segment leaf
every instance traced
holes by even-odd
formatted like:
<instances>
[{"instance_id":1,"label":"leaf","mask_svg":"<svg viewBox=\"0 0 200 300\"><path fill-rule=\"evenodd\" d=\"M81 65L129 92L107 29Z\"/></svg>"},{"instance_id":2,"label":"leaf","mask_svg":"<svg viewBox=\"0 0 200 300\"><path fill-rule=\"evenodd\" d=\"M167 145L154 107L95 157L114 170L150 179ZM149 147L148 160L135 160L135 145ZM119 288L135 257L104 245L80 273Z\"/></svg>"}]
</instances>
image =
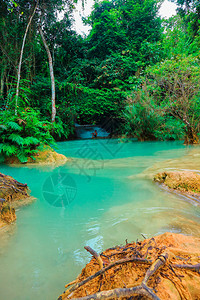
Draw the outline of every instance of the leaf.
<instances>
[{"instance_id":1,"label":"leaf","mask_svg":"<svg viewBox=\"0 0 200 300\"><path fill-rule=\"evenodd\" d=\"M14 133L12 134L7 138L10 140L14 142L19 145L23 146L24 144L24 138L23 138L19 135Z\"/></svg>"},{"instance_id":2,"label":"leaf","mask_svg":"<svg viewBox=\"0 0 200 300\"><path fill-rule=\"evenodd\" d=\"M19 152L19 154L17 154L17 158L19 159L21 163L26 163L27 161L27 157L23 154L25 153Z\"/></svg>"},{"instance_id":3,"label":"leaf","mask_svg":"<svg viewBox=\"0 0 200 300\"><path fill-rule=\"evenodd\" d=\"M24 138L24 145L36 145L40 143L40 142L37 138L33 137L28 137Z\"/></svg>"},{"instance_id":4,"label":"leaf","mask_svg":"<svg viewBox=\"0 0 200 300\"><path fill-rule=\"evenodd\" d=\"M22 129L23 128L19 126L16 122L10 121L7 123L7 126L14 130L21 131Z\"/></svg>"},{"instance_id":5,"label":"leaf","mask_svg":"<svg viewBox=\"0 0 200 300\"><path fill-rule=\"evenodd\" d=\"M17 151L17 147L13 145L11 145L7 143L3 144L0 144L0 153L3 154L4 154L9 157L15 155Z\"/></svg>"},{"instance_id":6,"label":"leaf","mask_svg":"<svg viewBox=\"0 0 200 300\"><path fill-rule=\"evenodd\" d=\"M18 7L18 4L13 0L11 0L15 7Z\"/></svg>"}]
</instances>

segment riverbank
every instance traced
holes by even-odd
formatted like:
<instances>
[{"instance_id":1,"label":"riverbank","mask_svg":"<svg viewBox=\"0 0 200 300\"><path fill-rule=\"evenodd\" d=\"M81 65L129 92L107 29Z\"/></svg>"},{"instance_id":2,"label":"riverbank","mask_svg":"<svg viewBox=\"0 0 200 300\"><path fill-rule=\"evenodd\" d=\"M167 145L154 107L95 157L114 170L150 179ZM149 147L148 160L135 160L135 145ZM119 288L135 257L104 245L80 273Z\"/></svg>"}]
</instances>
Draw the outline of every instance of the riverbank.
<instances>
[{"instance_id":1,"label":"riverbank","mask_svg":"<svg viewBox=\"0 0 200 300\"><path fill-rule=\"evenodd\" d=\"M30 192L28 187L27 184L20 183L10 176L5 175L1 173L0 174L0 224L0 228L1 228L14 222L16 219L15 209L21 206L27 205L34 201L34 197L30 197Z\"/></svg>"},{"instance_id":2,"label":"riverbank","mask_svg":"<svg viewBox=\"0 0 200 300\"><path fill-rule=\"evenodd\" d=\"M41 148L38 151L34 156L28 158L26 163L24 164L29 165L42 165L40 166L47 165L62 165L66 163L70 159L65 156L66 155L60 154L55 151L49 146L46 145ZM17 157L9 157L11 158L6 158L5 163L11 165L22 165L22 164Z\"/></svg>"},{"instance_id":3,"label":"riverbank","mask_svg":"<svg viewBox=\"0 0 200 300\"><path fill-rule=\"evenodd\" d=\"M186 195L191 195L195 197L199 197L200 199L200 176L198 173L189 171L178 171L174 172L165 172L159 173L154 176L154 181L166 186L170 189L183 193Z\"/></svg>"},{"instance_id":4,"label":"riverbank","mask_svg":"<svg viewBox=\"0 0 200 300\"><path fill-rule=\"evenodd\" d=\"M189 148L186 154L180 158L161 161L144 170L144 171L137 175L129 176L130 179L143 178L150 179L168 188L172 191L174 191L187 196L193 196L200 199L200 146L196 146L193 148Z\"/></svg>"},{"instance_id":5,"label":"riverbank","mask_svg":"<svg viewBox=\"0 0 200 300\"><path fill-rule=\"evenodd\" d=\"M67 290L59 296L58 300L69 299L79 299L83 300L96 299L118 299L122 297L129 300L131 296L135 296L142 295L146 300L146 297L157 300L162 299L180 300L182 299L189 300L198 299L200 292L200 276L199 272L200 264L200 238L167 232L166 233L139 242L127 243L123 246L118 246L103 251L100 255L94 251L89 246L84 248L94 256L82 271L80 275L72 282L66 285Z\"/></svg>"}]
</instances>

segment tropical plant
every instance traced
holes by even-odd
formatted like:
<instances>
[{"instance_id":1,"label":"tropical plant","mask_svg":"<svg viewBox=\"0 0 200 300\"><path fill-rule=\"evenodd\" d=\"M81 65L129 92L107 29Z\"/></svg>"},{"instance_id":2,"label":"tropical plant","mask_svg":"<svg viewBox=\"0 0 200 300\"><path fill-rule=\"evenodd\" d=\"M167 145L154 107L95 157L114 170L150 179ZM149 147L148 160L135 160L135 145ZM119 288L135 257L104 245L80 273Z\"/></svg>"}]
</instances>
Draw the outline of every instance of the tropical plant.
<instances>
[{"instance_id":1,"label":"tropical plant","mask_svg":"<svg viewBox=\"0 0 200 300\"><path fill-rule=\"evenodd\" d=\"M38 152L38 147L44 144L49 144L49 145L53 143L53 139L50 133L50 129L51 124L47 122L40 121L39 117L39 113L31 108L27 107L26 109L22 110L18 110L18 116L15 116L13 112L5 110L0 110L0 154L5 158L14 156L18 158L20 162L24 163L27 162L28 157L30 157L34 160L35 159L34 155Z\"/></svg>"}]
</instances>

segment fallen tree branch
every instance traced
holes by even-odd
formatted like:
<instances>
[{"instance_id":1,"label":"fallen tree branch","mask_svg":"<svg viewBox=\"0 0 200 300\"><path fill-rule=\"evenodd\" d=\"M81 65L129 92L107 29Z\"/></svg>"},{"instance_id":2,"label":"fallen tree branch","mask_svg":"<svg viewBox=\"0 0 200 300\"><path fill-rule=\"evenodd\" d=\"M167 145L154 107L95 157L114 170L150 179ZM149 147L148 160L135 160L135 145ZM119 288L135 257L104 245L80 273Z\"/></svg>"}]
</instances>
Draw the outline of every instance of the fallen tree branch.
<instances>
[{"instance_id":1,"label":"fallen tree branch","mask_svg":"<svg viewBox=\"0 0 200 300\"><path fill-rule=\"evenodd\" d=\"M149 279L161 266L165 264L168 258L168 253L164 253L160 255L147 271L144 278L142 282L143 284L147 285Z\"/></svg>"},{"instance_id":2,"label":"fallen tree branch","mask_svg":"<svg viewBox=\"0 0 200 300\"><path fill-rule=\"evenodd\" d=\"M160 300L160 298L155 295L152 291L151 289L144 285L140 285L140 286L129 288L119 288L107 291L103 291L89 296L78 298L73 298L73 300L77 299L78 300L94 300L107 299L111 299L115 298L118 299L121 297L130 297L134 295L142 295L154 300Z\"/></svg>"},{"instance_id":3,"label":"fallen tree branch","mask_svg":"<svg viewBox=\"0 0 200 300\"><path fill-rule=\"evenodd\" d=\"M73 298L73 300L77 299L80 300L91 300L108 299L124 297L130 297L134 295L141 295L146 296L150 299L156 300L160 300L160 299L152 290L152 289L147 286L148 281L153 274L162 266L165 264L168 258L168 253L162 253L150 267L147 271L145 276L141 284L135 287L129 288L119 288L111 290L105 291L100 292L89 296L78 298ZM71 291L69 292L72 292L72 288ZM60 298L63 299L65 298Z\"/></svg>"},{"instance_id":4,"label":"fallen tree branch","mask_svg":"<svg viewBox=\"0 0 200 300\"><path fill-rule=\"evenodd\" d=\"M77 280L75 280L71 282L66 285L65 284L65 288L66 288L70 286L75 284L76 282L77 284Z\"/></svg>"},{"instance_id":5,"label":"fallen tree branch","mask_svg":"<svg viewBox=\"0 0 200 300\"><path fill-rule=\"evenodd\" d=\"M91 255L95 256L94 257L97 261L100 267L101 270L103 267L103 262L99 254L90 247L88 246L86 246L84 247L86 251L88 251Z\"/></svg>"},{"instance_id":6,"label":"fallen tree branch","mask_svg":"<svg viewBox=\"0 0 200 300\"><path fill-rule=\"evenodd\" d=\"M170 266L177 268L182 268L194 271L200 273L200 263L195 265L181 264L173 264Z\"/></svg>"},{"instance_id":7,"label":"fallen tree branch","mask_svg":"<svg viewBox=\"0 0 200 300\"><path fill-rule=\"evenodd\" d=\"M93 279L100 275L101 275L110 269L117 265L118 265L130 262L135 262L151 264L152 262L151 260L134 257L129 258L123 259L114 262L100 270L94 274L90 276L84 280L80 282L78 282L72 287L64 293L62 298L59 299L65 299L66 297L77 289Z\"/></svg>"}]
</instances>

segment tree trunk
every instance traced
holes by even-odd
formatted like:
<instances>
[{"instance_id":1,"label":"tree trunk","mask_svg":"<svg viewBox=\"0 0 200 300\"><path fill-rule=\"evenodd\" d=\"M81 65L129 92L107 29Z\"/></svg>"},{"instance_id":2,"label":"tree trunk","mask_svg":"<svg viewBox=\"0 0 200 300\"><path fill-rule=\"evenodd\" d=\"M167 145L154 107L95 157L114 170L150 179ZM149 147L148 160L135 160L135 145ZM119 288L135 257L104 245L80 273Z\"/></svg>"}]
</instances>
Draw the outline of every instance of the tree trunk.
<instances>
[{"instance_id":1,"label":"tree trunk","mask_svg":"<svg viewBox=\"0 0 200 300\"><path fill-rule=\"evenodd\" d=\"M55 83L53 67L53 63L51 53L48 46L42 31L41 27L39 27L39 31L46 50L48 56L49 66L51 81L52 98L51 100L52 102L52 115L51 120L52 118L52 123L55 122L56 111L55 102Z\"/></svg>"},{"instance_id":2,"label":"tree trunk","mask_svg":"<svg viewBox=\"0 0 200 300\"><path fill-rule=\"evenodd\" d=\"M199 139L197 135L197 134L193 128L188 126L186 130L186 135L185 139L184 144L188 145L191 144L197 144L199 143Z\"/></svg>"},{"instance_id":3,"label":"tree trunk","mask_svg":"<svg viewBox=\"0 0 200 300\"><path fill-rule=\"evenodd\" d=\"M17 81L16 93L15 102L15 115L17 115L17 110L19 94L19 86L20 82L21 70L22 60L23 54L26 38L28 31L30 25L33 17L36 11L39 0L37 0L37 2L33 12L31 16L27 25L23 40L22 45L20 56L19 65L18 64Z\"/></svg>"},{"instance_id":4,"label":"tree trunk","mask_svg":"<svg viewBox=\"0 0 200 300\"><path fill-rule=\"evenodd\" d=\"M0 92L0 97L2 97L3 99L4 93L4 79L5 73L4 69L2 69L1 76L1 80L0 87L1 85Z\"/></svg>"}]
</instances>

